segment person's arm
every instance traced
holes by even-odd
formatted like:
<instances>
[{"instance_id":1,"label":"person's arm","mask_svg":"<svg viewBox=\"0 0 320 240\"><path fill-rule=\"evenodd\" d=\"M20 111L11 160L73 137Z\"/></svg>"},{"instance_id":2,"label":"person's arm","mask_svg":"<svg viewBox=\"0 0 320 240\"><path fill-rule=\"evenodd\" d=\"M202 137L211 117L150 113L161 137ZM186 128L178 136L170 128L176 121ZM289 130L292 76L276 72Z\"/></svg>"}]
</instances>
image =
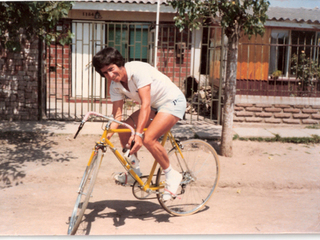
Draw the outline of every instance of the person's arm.
<instances>
[{"instance_id":1,"label":"person's arm","mask_svg":"<svg viewBox=\"0 0 320 240\"><path fill-rule=\"evenodd\" d=\"M113 106L112 111L113 116L116 120L121 121L121 118L123 106L123 100L119 100L121 101L117 101L113 102ZM119 125L118 123L114 122L112 122L110 126L111 129L117 129ZM110 139L114 133L108 133L107 138Z\"/></svg>"},{"instance_id":2,"label":"person's arm","mask_svg":"<svg viewBox=\"0 0 320 240\"><path fill-rule=\"evenodd\" d=\"M149 118L151 110L151 86L150 84L138 89L138 93L141 100L141 105L139 114L138 119L136 131L138 133L143 133L143 130L149 120ZM136 152L140 149L143 144L142 143L142 139L140 136L136 135L134 137L135 141L135 145L133 147L130 152L130 154L132 154ZM133 137L131 137L129 141L129 145L133 139Z\"/></svg>"}]
</instances>

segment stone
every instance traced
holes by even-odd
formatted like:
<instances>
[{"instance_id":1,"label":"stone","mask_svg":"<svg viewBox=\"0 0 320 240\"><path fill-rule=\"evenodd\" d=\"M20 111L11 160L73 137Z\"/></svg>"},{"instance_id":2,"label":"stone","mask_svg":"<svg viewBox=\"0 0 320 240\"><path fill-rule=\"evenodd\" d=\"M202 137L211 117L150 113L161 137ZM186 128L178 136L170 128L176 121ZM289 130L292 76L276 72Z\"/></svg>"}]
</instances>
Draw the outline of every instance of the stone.
<instances>
[{"instance_id":1,"label":"stone","mask_svg":"<svg viewBox=\"0 0 320 240\"><path fill-rule=\"evenodd\" d=\"M268 118L272 117L273 114L272 113L268 113L262 112L260 113L256 113L255 116L257 117Z\"/></svg>"},{"instance_id":2,"label":"stone","mask_svg":"<svg viewBox=\"0 0 320 240\"><path fill-rule=\"evenodd\" d=\"M299 109L290 108L287 108L283 109L283 112L286 113L300 113L301 110Z\"/></svg>"},{"instance_id":3,"label":"stone","mask_svg":"<svg viewBox=\"0 0 320 240\"><path fill-rule=\"evenodd\" d=\"M289 113L277 113L273 115L275 116L273 117L278 118L290 118L292 115Z\"/></svg>"},{"instance_id":4,"label":"stone","mask_svg":"<svg viewBox=\"0 0 320 240\"><path fill-rule=\"evenodd\" d=\"M283 110L280 108L265 108L265 111L268 112L280 112Z\"/></svg>"},{"instance_id":5,"label":"stone","mask_svg":"<svg viewBox=\"0 0 320 240\"><path fill-rule=\"evenodd\" d=\"M280 124L282 121L279 119L269 118L271 119L265 119L265 123L276 124Z\"/></svg>"},{"instance_id":6,"label":"stone","mask_svg":"<svg viewBox=\"0 0 320 240\"><path fill-rule=\"evenodd\" d=\"M306 119L310 117L310 115L306 114L293 114L293 118L298 119Z\"/></svg>"},{"instance_id":7,"label":"stone","mask_svg":"<svg viewBox=\"0 0 320 240\"><path fill-rule=\"evenodd\" d=\"M234 114L238 117L252 117L253 115L254 114L250 112L246 112L244 111L242 112L237 112Z\"/></svg>"},{"instance_id":8,"label":"stone","mask_svg":"<svg viewBox=\"0 0 320 240\"><path fill-rule=\"evenodd\" d=\"M246 122L262 122L262 119L260 118L251 117L247 117L246 119L245 117Z\"/></svg>"},{"instance_id":9,"label":"stone","mask_svg":"<svg viewBox=\"0 0 320 240\"><path fill-rule=\"evenodd\" d=\"M289 124L300 124L300 120L294 119L283 119L283 122Z\"/></svg>"},{"instance_id":10,"label":"stone","mask_svg":"<svg viewBox=\"0 0 320 240\"><path fill-rule=\"evenodd\" d=\"M320 112L318 110L314 109L302 109L302 113L310 114L314 114Z\"/></svg>"},{"instance_id":11,"label":"stone","mask_svg":"<svg viewBox=\"0 0 320 240\"><path fill-rule=\"evenodd\" d=\"M250 112L262 112L263 109L262 108L252 107L247 107L246 110Z\"/></svg>"},{"instance_id":12,"label":"stone","mask_svg":"<svg viewBox=\"0 0 320 240\"><path fill-rule=\"evenodd\" d=\"M319 124L319 121L311 119L303 119L302 122L304 124Z\"/></svg>"},{"instance_id":13,"label":"stone","mask_svg":"<svg viewBox=\"0 0 320 240\"><path fill-rule=\"evenodd\" d=\"M310 116L314 119L316 119L320 120L320 114L313 114Z\"/></svg>"}]
</instances>

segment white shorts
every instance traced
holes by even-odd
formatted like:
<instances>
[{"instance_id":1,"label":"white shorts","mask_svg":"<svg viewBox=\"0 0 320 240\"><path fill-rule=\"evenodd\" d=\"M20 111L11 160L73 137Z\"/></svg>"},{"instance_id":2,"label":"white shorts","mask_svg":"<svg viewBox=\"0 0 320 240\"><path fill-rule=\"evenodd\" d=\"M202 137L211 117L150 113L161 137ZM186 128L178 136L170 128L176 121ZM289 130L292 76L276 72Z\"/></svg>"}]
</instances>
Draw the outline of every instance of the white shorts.
<instances>
[{"instance_id":1,"label":"white shorts","mask_svg":"<svg viewBox=\"0 0 320 240\"><path fill-rule=\"evenodd\" d=\"M164 112L169 113L181 119L183 119L186 109L186 99L184 95L183 94L179 94L176 99L172 100L169 101L163 104L155 110L157 110L157 112Z\"/></svg>"}]
</instances>

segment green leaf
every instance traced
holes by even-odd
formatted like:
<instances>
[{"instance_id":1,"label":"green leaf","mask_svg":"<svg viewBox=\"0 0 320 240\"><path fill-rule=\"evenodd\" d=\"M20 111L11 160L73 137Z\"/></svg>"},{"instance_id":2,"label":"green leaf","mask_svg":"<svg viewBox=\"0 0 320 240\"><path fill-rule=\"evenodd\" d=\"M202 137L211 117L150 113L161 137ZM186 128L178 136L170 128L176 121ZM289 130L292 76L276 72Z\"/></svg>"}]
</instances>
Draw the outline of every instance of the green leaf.
<instances>
[{"instance_id":1,"label":"green leaf","mask_svg":"<svg viewBox=\"0 0 320 240\"><path fill-rule=\"evenodd\" d=\"M31 2L23 1L13 1L9 2L0 2L0 48L3 47L12 51L19 51L20 47L20 43L17 39L20 29L24 29L27 38L30 39L32 36L39 35L49 43L52 37L48 32L49 30L54 28L57 23L61 18L66 17L69 11L73 7L73 2L57 1L35 1ZM8 36L7 36L2 33L8 33Z\"/></svg>"},{"instance_id":2,"label":"green leaf","mask_svg":"<svg viewBox=\"0 0 320 240\"><path fill-rule=\"evenodd\" d=\"M5 44L6 49L8 49L8 50L13 52L17 52L21 51L21 47L19 42L15 41L7 41Z\"/></svg>"}]
</instances>

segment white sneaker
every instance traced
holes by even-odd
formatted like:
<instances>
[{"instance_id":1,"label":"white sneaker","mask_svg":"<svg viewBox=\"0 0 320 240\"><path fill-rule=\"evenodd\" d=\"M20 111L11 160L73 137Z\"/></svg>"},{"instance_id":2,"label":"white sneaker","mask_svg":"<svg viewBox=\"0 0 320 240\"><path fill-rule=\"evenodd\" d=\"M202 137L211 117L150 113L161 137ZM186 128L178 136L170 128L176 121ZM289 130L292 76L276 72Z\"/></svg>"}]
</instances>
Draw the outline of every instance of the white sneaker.
<instances>
[{"instance_id":1,"label":"white sneaker","mask_svg":"<svg viewBox=\"0 0 320 240\"><path fill-rule=\"evenodd\" d=\"M163 194L163 200L166 201L171 199L171 197L175 197L181 181L182 179L182 175L178 172L172 169L170 175L167 177L166 182L166 187Z\"/></svg>"},{"instance_id":2,"label":"white sneaker","mask_svg":"<svg viewBox=\"0 0 320 240\"><path fill-rule=\"evenodd\" d=\"M132 186L135 181L135 179L127 172L123 172L121 173L117 173L113 175L113 177L116 181L116 182L121 184L124 185L128 185ZM142 176L142 172L141 174L140 169L139 162L140 162L135 155L130 155L129 159L128 159L130 162L132 167L136 174L140 177Z\"/></svg>"},{"instance_id":3,"label":"white sneaker","mask_svg":"<svg viewBox=\"0 0 320 240\"><path fill-rule=\"evenodd\" d=\"M135 180L130 174L126 172L121 172L123 173L118 173L113 176L113 177L116 181L116 182L121 184L124 185L128 185L132 186L135 181ZM139 173L138 173L135 171L139 177L143 174Z\"/></svg>"}]
</instances>

